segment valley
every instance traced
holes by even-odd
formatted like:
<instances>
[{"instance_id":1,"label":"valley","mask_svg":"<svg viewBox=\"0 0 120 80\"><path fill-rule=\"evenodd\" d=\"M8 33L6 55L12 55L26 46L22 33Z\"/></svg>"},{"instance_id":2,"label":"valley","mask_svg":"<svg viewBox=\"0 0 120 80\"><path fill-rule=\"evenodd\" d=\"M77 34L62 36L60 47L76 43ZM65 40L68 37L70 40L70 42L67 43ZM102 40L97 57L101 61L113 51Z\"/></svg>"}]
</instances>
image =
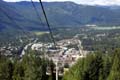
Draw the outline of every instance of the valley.
<instances>
[{"instance_id":1,"label":"valley","mask_svg":"<svg viewBox=\"0 0 120 80\"><path fill-rule=\"evenodd\" d=\"M10 2L0 1L0 80L59 80L57 79L64 80L119 80L120 72L119 68L120 64L120 48L120 6L116 6L84 5L68 1L62 2L31 2L27 1L15 2ZM44 3L43 4L45 11L41 7L40 3Z\"/></svg>"}]
</instances>

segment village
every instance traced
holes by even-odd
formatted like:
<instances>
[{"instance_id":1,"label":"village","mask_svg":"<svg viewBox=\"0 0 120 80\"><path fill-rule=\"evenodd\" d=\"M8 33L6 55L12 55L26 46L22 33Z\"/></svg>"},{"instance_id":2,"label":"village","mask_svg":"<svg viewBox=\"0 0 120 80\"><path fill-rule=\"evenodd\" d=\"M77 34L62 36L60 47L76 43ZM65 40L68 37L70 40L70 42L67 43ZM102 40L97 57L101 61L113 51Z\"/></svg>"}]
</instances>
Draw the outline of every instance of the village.
<instances>
[{"instance_id":1,"label":"village","mask_svg":"<svg viewBox=\"0 0 120 80\"><path fill-rule=\"evenodd\" d=\"M50 43L46 44L39 42L40 43L35 43L31 45L31 49L37 51L44 51L44 57L48 59L53 61L54 64L56 64L56 66L55 70L58 69L58 73L59 75L63 75L63 72L68 71L70 67L76 63L78 59L86 57L86 55L90 52L88 51L83 50L82 43L79 39L71 38L73 39L66 39L59 41L56 43L56 47L55 48L53 43ZM48 69L48 73L46 74L50 75L49 71L49 67Z\"/></svg>"},{"instance_id":2,"label":"village","mask_svg":"<svg viewBox=\"0 0 120 80\"><path fill-rule=\"evenodd\" d=\"M58 75L62 76L64 73L64 72L68 71L70 67L74 65L77 61L78 59L86 57L86 55L90 52L85 50L84 51L81 40L78 39L74 37L75 38L69 39L65 39L58 41L56 41L56 45L55 45L52 43L48 43L38 42L35 40L34 42L30 43L23 47L19 53L19 57L21 57L21 58L26 54L26 50L30 49L34 51L36 51L40 53L41 53L40 56L42 58L44 57L45 58L49 60L49 61L53 61L53 62L56 66L54 70L55 74L57 69L58 71ZM8 48L7 51L5 48L1 48L1 55L3 52L5 56L11 56L13 55L12 50L12 48ZM51 75L49 66L47 69L47 75ZM17 51L17 48L16 49Z\"/></svg>"}]
</instances>

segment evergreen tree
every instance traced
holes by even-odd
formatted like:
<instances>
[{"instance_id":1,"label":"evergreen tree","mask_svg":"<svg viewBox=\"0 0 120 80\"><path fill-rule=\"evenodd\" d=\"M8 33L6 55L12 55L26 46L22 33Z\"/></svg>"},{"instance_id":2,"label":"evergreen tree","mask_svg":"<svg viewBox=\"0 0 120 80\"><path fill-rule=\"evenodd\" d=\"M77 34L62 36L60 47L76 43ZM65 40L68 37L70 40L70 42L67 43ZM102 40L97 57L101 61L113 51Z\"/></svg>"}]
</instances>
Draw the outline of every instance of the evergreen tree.
<instances>
[{"instance_id":1,"label":"evergreen tree","mask_svg":"<svg viewBox=\"0 0 120 80\"><path fill-rule=\"evenodd\" d=\"M49 80L55 80L55 76L54 71L55 66L52 60L50 60L49 63L49 65L48 65L50 68L51 75L49 76Z\"/></svg>"},{"instance_id":2,"label":"evergreen tree","mask_svg":"<svg viewBox=\"0 0 120 80\"><path fill-rule=\"evenodd\" d=\"M22 65L21 62L17 61L19 62L15 63L14 71L13 74L13 78L12 76L13 80L24 80L24 70Z\"/></svg>"},{"instance_id":3,"label":"evergreen tree","mask_svg":"<svg viewBox=\"0 0 120 80\"><path fill-rule=\"evenodd\" d=\"M120 80L120 49L116 49L115 51L115 55L112 67L110 74L107 80Z\"/></svg>"},{"instance_id":4,"label":"evergreen tree","mask_svg":"<svg viewBox=\"0 0 120 80\"><path fill-rule=\"evenodd\" d=\"M44 59L41 66L42 68L42 76L41 80L47 80L46 71L46 66L47 68L46 61Z\"/></svg>"},{"instance_id":5,"label":"evergreen tree","mask_svg":"<svg viewBox=\"0 0 120 80\"><path fill-rule=\"evenodd\" d=\"M84 73L84 80L98 80L99 79L99 75L100 71L101 70L103 66L102 61L103 63L102 59L102 55L100 53L97 53L93 54L87 56L89 57L86 57L85 61L84 70L85 68Z\"/></svg>"},{"instance_id":6,"label":"evergreen tree","mask_svg":"<svg viewBox=\"0 0 120 80\"><path fill-rule=\"evenodd\" d=\"M3 56L0 60L0 79L3 80L12 80L13 70L13 65L10 60L4 57L3 59Z\"/></svg>"},{"instance_id":7,"label":"evergreen tree","mask_svg":"<svg viewBox=\"0 0 120 80\"><path fill-rule=\"evenodd\" d=\"M41 57L37 55L34 51L30 51L27 55L25 55L22 62L24 63L21 65L24 65L25 75L24 79L27 80L42 80L46 78L46 67L45 60L43 60L40 58Z\"/></svg>"},{"instance_id":8,"label":"evergreen tree","mask_svg":"<svg viewBox=\"0 0 120 80\"><path fill-rule=\"evenodd\" d=\"M109 54L104 54L106 55L103 55L103 67L100 71L100 73L99 80L107 80L108 77L112 66L112 60L111 56L107 55Z\"/></svg>"},{"instance_id":9,"label":"evergreen tree","mask_svg":"<svg viewBox=\"0 0 120 80\"><path fill-rule=\"evenodd\" d=\"M103 68L103 63L102 54L97 53L95 54L90 54L85 58L77 60L79 61L71 68L70 68L69 72L66 73L63 79L64 80L99 80L100 73L102 68Z\"/></svg>"}]
</instances>

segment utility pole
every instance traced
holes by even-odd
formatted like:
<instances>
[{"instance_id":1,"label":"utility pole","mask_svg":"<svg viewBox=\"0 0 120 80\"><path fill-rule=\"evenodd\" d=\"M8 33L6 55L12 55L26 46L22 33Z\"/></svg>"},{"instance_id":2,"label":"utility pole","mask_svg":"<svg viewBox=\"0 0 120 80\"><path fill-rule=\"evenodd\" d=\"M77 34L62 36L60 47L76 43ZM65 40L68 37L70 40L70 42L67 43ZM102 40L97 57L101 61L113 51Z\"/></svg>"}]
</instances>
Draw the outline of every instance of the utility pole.
<instances>
[{"instance_id":1,"label":"utility pole","mask_svg":"<svg viewBox=\"0 0 120 80\"><path fill-rule=\"evenodd\" d=\"M58 68L59 70L58 65L58 59L56 62L56 80L58 80Z\"/></svg>"},{"instance_id":2,"label":"utility pole","mask_svg":"<svg viewBox=\"0 0 120 80\"><path fill-rule=\"evenodd\" d=\"M83 49L82 45L80 40L78 40L78 45L79 51L81 56L84 56Z\"/></svg>"}]
</instances>

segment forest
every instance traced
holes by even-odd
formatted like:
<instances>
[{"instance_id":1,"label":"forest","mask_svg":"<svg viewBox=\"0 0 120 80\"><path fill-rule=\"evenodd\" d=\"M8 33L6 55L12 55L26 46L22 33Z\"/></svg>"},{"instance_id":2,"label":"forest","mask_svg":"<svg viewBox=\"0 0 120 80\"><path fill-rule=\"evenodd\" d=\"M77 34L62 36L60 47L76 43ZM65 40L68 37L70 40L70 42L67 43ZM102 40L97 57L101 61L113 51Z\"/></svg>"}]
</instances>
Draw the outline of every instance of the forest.
<instances>
[{"instance_id":1,"label":"forest","mask_svg":"<svg viewBox=\"0 0 120 80\"><path fill-rule=\"evenodd\" d=\"M120 49L116 49L111 53L113 54L109 53L104 54L101 52L96 52L88 54L87 57L83 58L81 58L66 72L65 73L61 80L120 80ZM13 59L11 57L10 59L4 56L0 55L0 80L55 80L55 74L53 72L53 68L55 67L52 61L50 61L44 58L39 57L39 55L34 51L28 51L26 55L23 56L23 58L19 59L17 57ZM46 75L46 72L47 66L50 66L50 70L52 74L49 76Z\"/></svg>"},{"instance_id":2,"label":"forest","mask_svg":"<svg viewBox=\"0 0 120 80\"><path fill-rule=\"evenodd\" d=\"M0 55L0 80L54 80L55 77L54 76L53 78L54 74L50 76L47 76L46 73L47 66L53 66L50 69L51 72L54 67L54 63L53 65L52 61L50 61L44 58L39 57L38 54L35 53L35 51L28 51L26 55L22 56L24 57L22 58L21 59L17 57L13 58L10 58Z\"/></svg>"},{"instance_id":3,"label":"forest","mask_svg":"<svg viewBox=\"0 0 120 80\"><path fill-rule=\"evenodd\" d=\"M94 53L89 54L86 58L80 59L78 61L75 65L70 68L68 72L66 72L63 78L63 80L120 80L120 49L116 49L111 53L113 54L103 54L100 52L96 52L93 54Z\"/></svg>"}]
</instances>

